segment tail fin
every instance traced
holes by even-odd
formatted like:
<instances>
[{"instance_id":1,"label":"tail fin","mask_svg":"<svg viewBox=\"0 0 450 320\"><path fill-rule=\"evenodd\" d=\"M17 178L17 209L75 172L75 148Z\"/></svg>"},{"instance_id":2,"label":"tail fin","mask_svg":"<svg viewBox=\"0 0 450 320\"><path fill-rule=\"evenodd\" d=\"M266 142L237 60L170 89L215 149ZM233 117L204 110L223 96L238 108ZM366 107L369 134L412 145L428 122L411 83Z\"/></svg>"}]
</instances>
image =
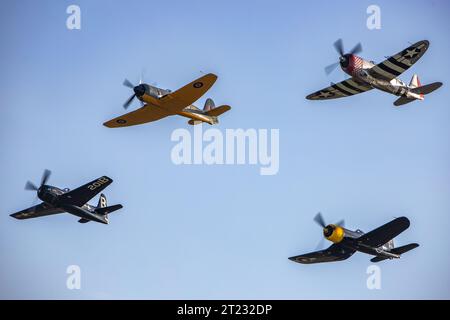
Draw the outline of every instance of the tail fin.
<instances>
[{"instance_id":1,"label":"tail fin","mask_svg":"<svg viewBox=\"0 0 450 320\"><path fill-rule=\"evenodd\" d=\"M208 98L205 103L203 110L203 111L207 112L214 109L215 108L215 104L213 100L209 98Z\"/></svg>"},{"instance_id":2,"label":"tail fin","mask_svg":"<svg viewBox=\"0 0 450 320\"><path fill-rule=\"evenodd\" d=\"M107 201L106 196L102 193L99 198L99 199L97 207L99 208L103 208L107 207Z\"/></svg>"},{"instance_id":3,"label":"tail fin","mask_svg":"<svg viewBox=\"0 0 450 320\"><path fill-rule=\"evenodd\" d=\"M394 241L394 239L391 239L390 241L386 243L383 247L390 251L395 248Z\"/></svg>"},{"instance_id":4,"label":"tail fin","mask_svg":"<svg viewBox=\"0 0 450 320\"><path fill-rule=\"evenodd\" d=\"M409 87L412 88L416 88L421 86L421 84L419 78L417 74L414 74L410 82Z\"/></svg>"}]
</instances>

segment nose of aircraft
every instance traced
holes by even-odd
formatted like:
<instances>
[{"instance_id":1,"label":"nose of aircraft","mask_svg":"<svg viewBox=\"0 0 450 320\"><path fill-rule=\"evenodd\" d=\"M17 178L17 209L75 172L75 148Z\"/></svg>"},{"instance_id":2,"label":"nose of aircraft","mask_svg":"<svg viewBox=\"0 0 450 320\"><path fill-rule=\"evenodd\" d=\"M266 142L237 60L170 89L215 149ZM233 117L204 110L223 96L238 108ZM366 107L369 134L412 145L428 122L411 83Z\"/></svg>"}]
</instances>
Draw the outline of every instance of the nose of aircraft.
<instances>
[{"instance_id":1,"label":"nose of aircraft","mask_svg":"<svg viewBox=\"0 0 450 320\"><path fill-rule=\"evenodd\" d=\"M347 55L344 55L339 58L341 66L344 68L347 68L349 64L349 62L351 55L349 54L345 54Z\"/></svg>"},{"instance_id":2,"label":"nose of aircraft","mask_svg":"<svg viewBox=\"0 0 450 320\"><path fill-rule=\"evenodd\" d=\"M144 95L145 91L145 86L141 84L137 86L136 86L133 88L134 92L138 98L139 97L140 97Z\"/></svg>"},{"instance_id":3,"label":"nose of aircraft","mask_svg":"<svg viewBox=\"0 0 450 320\"><path fill-rule=\"evenodd\" d=\"M323 229L323 233L326 238L330 237L332 234L334 230L333 226L332 225L328 225Z\"/></svg>"}]
</instances>

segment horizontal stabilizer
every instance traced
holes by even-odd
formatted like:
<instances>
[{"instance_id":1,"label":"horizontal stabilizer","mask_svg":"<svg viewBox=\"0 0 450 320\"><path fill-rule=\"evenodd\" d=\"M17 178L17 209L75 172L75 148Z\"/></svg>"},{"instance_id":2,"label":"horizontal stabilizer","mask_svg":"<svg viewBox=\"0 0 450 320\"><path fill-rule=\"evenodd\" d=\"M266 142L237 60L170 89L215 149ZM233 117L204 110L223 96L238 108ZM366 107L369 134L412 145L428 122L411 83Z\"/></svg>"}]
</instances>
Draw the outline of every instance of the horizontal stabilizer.
<instances>
[{"instance_id":1,"label":"horizontal stabilizer","mask_svg":"<svg viewBox=\"0 0 450 320\"><path fill-rule=\"evenodd\" d=\"M437 82L433 83L415 88L410 91L413 92L417 94L428 94L440 88L443 84L442 82Z\"/></svg>"},{"instance_id":2,"label":"horizontal stabilizer","mask_svg":"<svg viewBox=\"0 0 450 320\"><path fill-rule=\"evenodd\" d=\"M230 110L231 108L230 106L226 105L222 105L206 112L205 113L206 115L211 116L218 116Z\"/></svg>"},{"instance_id":3,"label":"horizontal stabilizer","mask_svg":"<svg viewBox=\"0 0 450 320\"><path fill-rule=\"evenodd\" d=\"M416 243L413 243L403 246L392 249L390 252L396 254L402 254L407 252L418 247L420 245Z\"/></svg>"},{"instance_id":4,"label":"horizontal stabilizer","mask_svg":"<svg viewBox=\"0 0 450 320\"><path fill-rule=\"evenodd\" d=\"M379 262L390 258L383 256L377 256L373 258L369 261L376 263L377 262Z\"/></svg>"},{"instance_id":5,"label":"horizontal stabilizer","mask_svg":"<svg viewBox=\"0 0 450 320\"><path fill-rule=\"evenodd\" d=\"M401 97L395 101L394 104L395 106L399 106L404 105L411 102L415 101L417 99L412 99L405 97Z\"/></svg>"},{"instance_id":6,"label":"horizontal stabilizer","mask_svg":"<svg viewBox=\"0 0 450 320\"><path fill-rule=\"evenodd\" d=\"M407 245L395 248L389 251L391 253L400 255L418 247L420 245L416 243L412 243ZM369 261L374 262L379 262L390 258L383 256L376 256Z\"/></svg>"},{"instance_id":7,"label":"horizontal stabilizer","mask_svg":"<svg viewBox=\"0 0 450 320\"><path fill-rule=\"evenodd\" d=\"M124 207L120 204L119 204L117 205L116 205L100 208L95 209L95 212L98 214L102 215L106 215L113 212L118 210Z\"/></svg>"}]
</instances>

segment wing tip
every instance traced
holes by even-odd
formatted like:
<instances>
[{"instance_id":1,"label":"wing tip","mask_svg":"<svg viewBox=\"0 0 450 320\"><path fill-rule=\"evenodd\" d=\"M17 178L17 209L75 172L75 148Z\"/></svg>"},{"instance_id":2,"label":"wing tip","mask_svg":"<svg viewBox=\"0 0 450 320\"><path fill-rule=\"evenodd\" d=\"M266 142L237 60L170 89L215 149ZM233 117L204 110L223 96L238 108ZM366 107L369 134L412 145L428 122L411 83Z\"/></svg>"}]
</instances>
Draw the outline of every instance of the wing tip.
<instances>
[{"instance_id":1,"label":"wing tip","mask_svg":"<svg viewBox=\"0 0 450 320\"><path fill-rule=\"evenodd\" d=\"M402 217L397 217L399 218L395 219L409 225L410 224L410 220L406 217L404 216L400 216Z\"/></svg>"},{"instance_id":2,"label":"wing tip","mask_svg":"<svg viewBox=\"0 0 450 320\"><path fill-rule=\"evenodd\" d=\"M114 128L118 127L116 122L114 120L110 120L105 122L104 121L103 126L104 126L108 128Z\"/></svg>"},{"instance_id":3,"label":"wing tip","mask_svg":"<svg viewBox=\"0 0 450 320\"><path fill-rule=\"evenodd\" d=\"M111 184L114 180L113 179L105 175L101 177L104 178L105 178L109 180Z\"/></svg>"}]
</instances>

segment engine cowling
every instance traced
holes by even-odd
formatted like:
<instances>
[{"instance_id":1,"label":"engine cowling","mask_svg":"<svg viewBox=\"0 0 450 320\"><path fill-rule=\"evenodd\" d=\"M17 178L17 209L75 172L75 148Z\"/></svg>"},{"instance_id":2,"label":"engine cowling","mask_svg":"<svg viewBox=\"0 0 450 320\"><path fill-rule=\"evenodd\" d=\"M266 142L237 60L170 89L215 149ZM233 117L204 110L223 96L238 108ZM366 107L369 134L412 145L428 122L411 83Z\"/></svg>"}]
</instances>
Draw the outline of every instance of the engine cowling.
<instances>
[{"instance_id":1,"label":"engine cowling","mask_svg":"<svg viewBox=\"0 0 450 320\"><path fill-rule=\"evenodd\" d=\"M328 240L334 243L338 243L342 241L344 239L345 235L345 231L342 227L335 225L331 224L326 226L323 230L324 237Z\"/></svg>"}]
</instances>

